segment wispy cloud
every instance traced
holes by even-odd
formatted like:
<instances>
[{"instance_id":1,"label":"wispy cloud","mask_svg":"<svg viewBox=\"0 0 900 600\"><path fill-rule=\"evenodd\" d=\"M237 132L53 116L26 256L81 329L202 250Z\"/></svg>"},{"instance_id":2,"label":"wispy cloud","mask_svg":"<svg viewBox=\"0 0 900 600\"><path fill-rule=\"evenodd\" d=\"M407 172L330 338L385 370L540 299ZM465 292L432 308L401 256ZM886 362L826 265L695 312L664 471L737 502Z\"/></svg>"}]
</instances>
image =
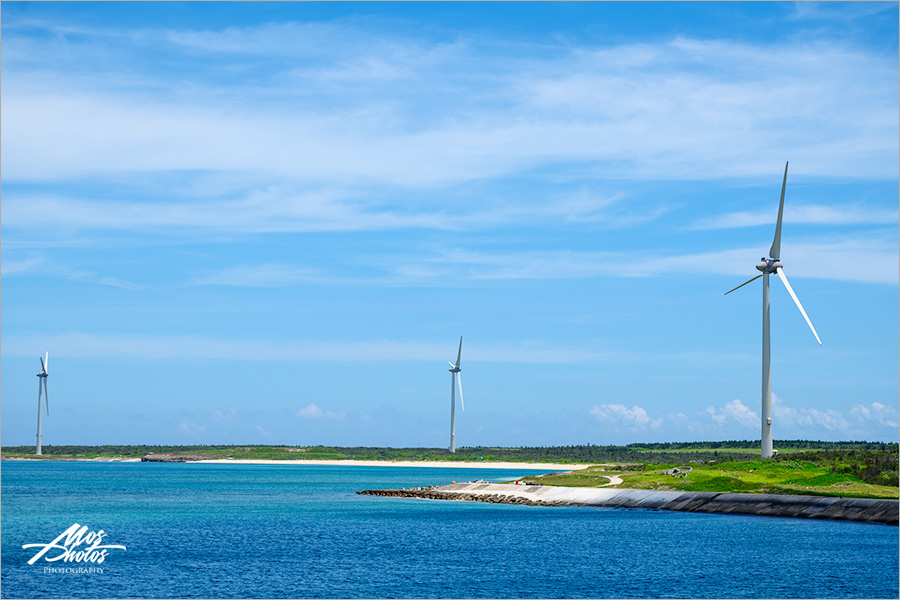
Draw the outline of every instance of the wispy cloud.
<instances>
[{"instance_id":1,"label":"wispy cloud","mask_svg":"<svg viewBox=\"0 0 900 600\"><path fill-rule=\"evenodd\" d=\"M41 257L32 257L18 260L12 260L4 259L0 265L0 270L4 276L24 274L37 272L44 264L44 259Z\"/></svg>"},{"instance_id":2,"label":"wispy cloud","mask_svg":"<svg viewBox=\"0 0 900 600\"><path fill-rule=\"evenodd\" d=\"M773 142L805 160L796 164L796 173L858 177L896 177L897 159L896 68L893 58L835 44L746 45L734 42L683 38L648 44L555 48L519 60L508 43L501 53L490 39L427 41L330 24L281 24L216 31L165 31L94 39L90 49L60 41L70 52L106 53L108 68L124 71L129 44L154 35L162 54L187 50L227 53L232 64L250 73L260 56L310 52L314 49L296 40L320 40L315 57L338 56L311 73L285 60L281 71L247 81L241 98L229 102L219 83L198 69L190 93L161 93L171 87L169 80L124 82L111 76L115 88L91 89L65 70L40 80L16 48L23 42L13 31L6 44L18 59L5 63L4 112L18 115L3 128L5 180L35 180L138 171L183 170L254 171L298 180L330 184L362 181L388 185L426 187L514 175L560 161L580 162L593 177L676 179L714 178L769 174ZM326 79L342 83L336 88L320 84Z\"/></svg>"},{"instance_id":3,"label":"wispy cloud","mask_svg":"<svg viewBox=\"0 0 900 600\"><path fill-rule=\"evenodd\" d=\"M193 284L198 285L212 285L246 287L277 287L293 285L298 283L315 279L319 273L316 269L299 268L281 264L263 264L259 265L247 265L228 268L215 273L210 273L198 278Z\"/></svg>"},{"instance_id":4,"label":"wispy cloud","mask_svg":"<svg viewBox=\"0 0 900 600\"><path fill-rule=\"evenodd\" d=\"M444 364L453 348L453 344L417 341L376 340L368 341L324 342L316 340L297 340L277 342L246 339L207 338L187 335L107 335L71 331L63 333L33 336L4 335L3 356L8 357L30 357L40 353L40 348L53 347L55 356L63 357L156 360L196 359L209 360L346 362L409 361L433 361ZM554 364L589 364L658 361L695 363L699 361L746 361L746 354L729 355L691 352L658 353L623 351L586 345L564 345L536 340L524 340L517 342L476 342L467 344L467 361L495 363Z\"/></svg>"},{"instance_id":5,"label":"wispy cloud","mask_svg":"<svg viewBox=\"0 0 900 600\"><path fill-rule=\"evenodd\" d=\"M56 195L21 195L14 192L6 194L3 211L4 224L8 228L43 230L52 227L59 232L97 231L199 232L214 236L229 233L331 232L398 230L405 229L466 230L535 223L595 223L611 228L632 227L650 222L664 214L664 207L637 210L621 203L624 194L606 195L585 190L532 198L494 190L490 202L463 192L445 203L436 201L423 194L367 192L345 187L297 192L292 185L270 185L263 189L249 192L239 199L199 200L184 196L163 202L117 199L113 201L87 200Z\"/></svg>"},{"instance_id":6,"label":"wispy cloud","mask_svg":"<svg viewBox=\"0 0 900 600\"><path fill-rule=\"evenodd\" d=\"M789 206L784 209L784 222L798 224L833 225L858 225L862 224L887 225L896 224L900 216L897 210L880 207L862 206L863 205L838 207L809 205L807 206ZM691 228L699 230L728 229L764 225L773 226L773 215L760 211L755 212L735 212L699 221Z\"/></svg>"},{"instance_id":7,"label":"wispy cloud","mask_svg":"<svg viewBox=\"0 0 900 600\"><path fill-rule=\"evenodd\" d=\"M272 433L264 428L260 425L256 424L255 427L256 431L260 433L264 438L269 439L273 438L274 437Z\"/></svg>"},{"instance_id":8,"label":"wispy cloud","mask_svg":"<svg viewBox=\"0 0 900 600\"><path fill-rule=\"evenodd\" d=\"M501 253L456 248L444 251L437 255L400 263L398 272L411 277L433 277L464 273L472 279L559 279L609 277L648 277L685 273L724 275L739 277L755 273L753 268L758 258L769 251L767 245L692 254L674 253L668 256L652 255L648 252L629 252L530 251ZM791 276L871 283L897 284L900 271L900 261L896 236L876 233L864 239L836 238L815 243L794 241L783 245L787 273Z\"/></svg>"},{"instance_id":9,"label":"wispy cloud","mask_svg":"<svg viewBox=\"0 0 900 600\"><path fill-rule=\"evenodd\" d=\"M346 414L342 411L336 412L322 409L314 403L310 403L309 405L297 410L294 414L295 416L307 419L342 419L346 418Z\"/></svg>"},{"instance_id":10,"label":"wispy cloud","mask_svg":"<svg viewBox=\"0 0 900 600\"><path fill-rule=\"evenodd\" d=\"M891 2L807 2L792 2L793 19L800 21L834 21L841 27L846 27L849 22L859 18L892 10L897 6Z\"/></svg>"},{"instance_id":11,"label":"wispy cloud","mask_svg":"<svg viewBox=\"0 0 900 600\"><path fill-rule=\"evenodd\" d=\"M180 422L176 428L179 433L193 437L201 435L207 430L207 426L198 424L188 419Z\"/></svg>"},{"instance_id":12,"label":"wispy cloud","mask_svg":"<svg viewBox=\"0 0 900 600\"><path fill-rule=\"evenodd\" d=\"M137 290L144 289L142 285L113 276L98 274L92 271L71 266L63 262L47 260L44 256L33 256L25 259L4 259L2 263L2 276L7 277L13 277L29 275L34 275L58 278L118 288L128 290Z\"/></svg>"}]
</instances>

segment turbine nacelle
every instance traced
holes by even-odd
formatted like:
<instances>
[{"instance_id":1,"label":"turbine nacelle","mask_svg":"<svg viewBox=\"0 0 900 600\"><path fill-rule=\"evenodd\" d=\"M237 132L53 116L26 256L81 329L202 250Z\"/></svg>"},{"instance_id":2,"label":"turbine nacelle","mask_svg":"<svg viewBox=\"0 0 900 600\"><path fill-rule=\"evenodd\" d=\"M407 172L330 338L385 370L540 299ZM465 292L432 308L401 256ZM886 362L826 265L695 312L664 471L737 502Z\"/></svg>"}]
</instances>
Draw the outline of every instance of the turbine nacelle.
<instances>
[{"instance_id":1,"label":"turbine nacelle","mask_svg":"<svg viewBox=\"0 0 900 600\"><path fill-rule=\"evenodd\" d=\"M776 274L778 268L783 268L783 264L777 259L770 259L762 258L760 263L756 264L756 269L763 273Z\"/></svg>"},{"instance_id":2,"label":"turbine nacelle","mask_svg":"<svg viewBox=\"0 0 900 600\"><path fill-rule=\"evenodd\" d=\"M38 377L42 377L46 378L48 376L49 356L49 352L47 352L44 358L39 357L40 363L41 361L42 371L36 374Z\"/></svg>"}]
</instances>

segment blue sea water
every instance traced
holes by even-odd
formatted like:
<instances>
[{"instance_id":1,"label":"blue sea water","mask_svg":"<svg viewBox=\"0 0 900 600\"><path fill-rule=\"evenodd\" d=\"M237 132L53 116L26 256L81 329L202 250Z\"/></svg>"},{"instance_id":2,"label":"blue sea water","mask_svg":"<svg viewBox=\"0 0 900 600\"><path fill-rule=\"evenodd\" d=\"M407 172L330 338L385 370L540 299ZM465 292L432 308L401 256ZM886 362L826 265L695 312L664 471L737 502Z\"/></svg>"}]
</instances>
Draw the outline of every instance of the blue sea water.
<instances>
[{"instance_id":1,"label":"blue sea water","mask_svg":"<svg viewBox=\"0 0 900 600\"><path fill-rule=\"evenodd\" d=\"M898 598L898 529L885 525L800 519L577 507L537 507L358 496L355 490L426 485L478 479L505 480L527 474L524 470L213 464L6 462L2 464L2 534L0 594L3 598L338 598L444 598L448 597L539 598ZM93 567L95 572L47 572L63 563L41 560L27 565L38 549L22 549L23 544L51 542L74 522L107 532L102 543L124 545L126 550L110 549L104 563L68 563L65 567Z\"/></svg>"}]
</instances>

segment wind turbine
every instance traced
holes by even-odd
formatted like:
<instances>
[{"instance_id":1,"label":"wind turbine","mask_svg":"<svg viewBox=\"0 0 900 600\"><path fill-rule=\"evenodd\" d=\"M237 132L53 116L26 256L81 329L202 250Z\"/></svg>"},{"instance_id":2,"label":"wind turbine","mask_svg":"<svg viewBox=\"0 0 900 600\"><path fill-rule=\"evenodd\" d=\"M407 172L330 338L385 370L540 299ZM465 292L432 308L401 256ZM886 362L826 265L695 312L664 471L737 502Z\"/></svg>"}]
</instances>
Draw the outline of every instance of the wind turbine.
<instances>
[{"instance_id":1,"label":"wind turbine","mask_svg":"<svg viewBox=\"0 0 900 600\"><path fill-rule=\"evenodd\" d=\"M460 365L461 357L462 337L460 337L459 349L456 363L448 362L451 368L449 370L451 374L451 418L450 441L449 449L451 453L455 453L455 393L456 386L458 386L462 410L464 411L464 405L462 388L461 383L461 370Z\"/></svg>"},{"instance_id":2,"label":"wind turbine","mask_svg":"<svg viewBox=\"0 0 900 600\"><path fill-rule=\"evenodd\" d=\"M42 455L42 450L41 446L42 440L42 421L41 408L42 392L46 405L47 414L49 417L49 396L47 388L47 384L49 357L49 352L47 352L45 358L40 358L42 367L42 371L36 374L39 379L38 414L37 429L37 434L36 455Z\"/></svg>"},{"instance_id":3,"label":"wind turbine","mask_svg":"<svg viewBox=\"0 0 900 600\"><path fill-rule=\"evenodd\" d=\"M780 259L781 234L784 198L788 166L786 163L774 239L767 258L763 257L756 267L761 274L725 293L726 295L761 277L763 278L763 313L762 376L761 421L761 458L769 458L773 456L772 416L770 354L770 313L769 290L769 275L775 273L780 279L803 316L819 344L822 343L815 329L783 271L783 265Z\"/></svg>"}]
</instances>

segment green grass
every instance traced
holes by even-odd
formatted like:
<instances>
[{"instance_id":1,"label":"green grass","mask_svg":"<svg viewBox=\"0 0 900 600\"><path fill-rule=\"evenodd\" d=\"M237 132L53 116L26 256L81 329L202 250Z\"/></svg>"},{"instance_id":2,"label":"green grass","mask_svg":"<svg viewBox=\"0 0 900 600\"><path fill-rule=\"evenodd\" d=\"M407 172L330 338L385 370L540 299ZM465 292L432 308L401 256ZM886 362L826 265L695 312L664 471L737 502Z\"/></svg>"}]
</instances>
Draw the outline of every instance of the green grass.
<instances>
[{"instance_id":1,"label":"green grass","mask_svg":"<svg viewBox=\"0 0 900 600\"><path fill-rule=\"evenodd\" d=\"M609 483L609 479L603 475L618 475L624 482L614 487L632 489L791 494L856 497L898 498L898 487L866 483L850 473L832 472L832 467L807 461L777 461L757 459L744 461L697 465L689 465L694 469L683 477L661 474L670 468L688 466L669 464L626 465L626 470L612 470L608 467L597 466L567 474L555 474L531 478L538 484L580 487L598 487Z\"/></svg>"}]
</instances>

